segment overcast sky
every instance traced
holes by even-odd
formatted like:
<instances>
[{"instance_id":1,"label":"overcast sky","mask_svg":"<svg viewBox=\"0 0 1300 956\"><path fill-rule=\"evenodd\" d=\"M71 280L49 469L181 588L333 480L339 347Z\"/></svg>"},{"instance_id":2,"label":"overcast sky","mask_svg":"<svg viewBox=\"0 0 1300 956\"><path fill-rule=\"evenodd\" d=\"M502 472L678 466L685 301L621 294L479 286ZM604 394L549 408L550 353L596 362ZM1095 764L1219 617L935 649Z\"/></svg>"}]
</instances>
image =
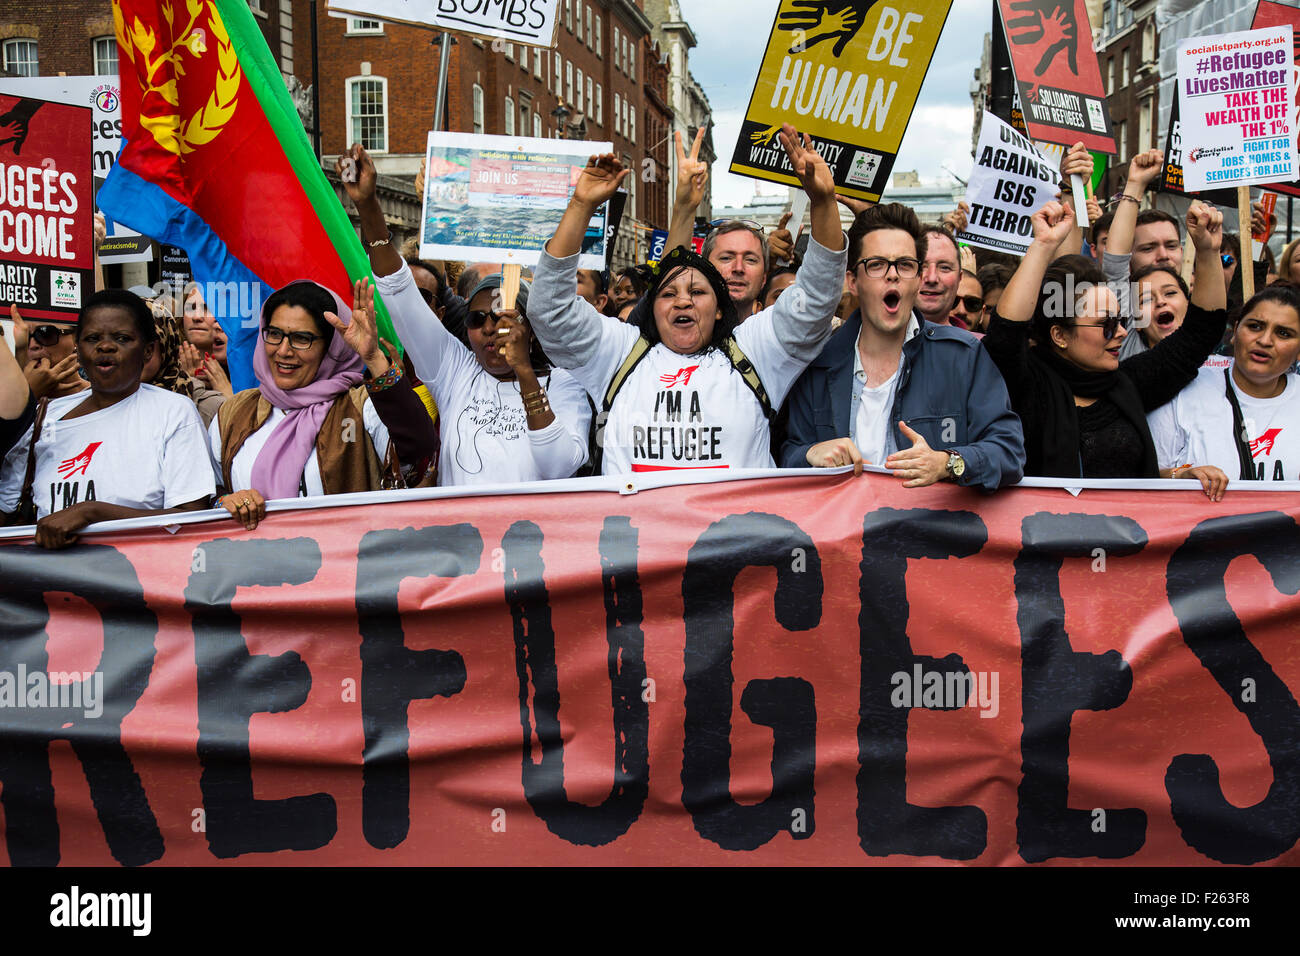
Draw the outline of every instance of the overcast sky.
<instances>
[{"instance_id":1,"label":"overcast sky","mask_svg":"<svg viewBox=\"0 0 1300 956\"><path fill-rule=\"evenodd\" d=\"M759 181L726 172L776 13L779 0L680 0L684 17L691 26L700 44L690 52L689 68L710 99L715 125L713 136L718 159L713 168L713 200L716 207L745 205ZM969 89L980 60L984 34L991 28L992 0L954 0L915 107L894 170L917 170L925 183L952 181L945 165L965 179L971 168L970 141L973 113Z\"/></svg>"}]
</instances>

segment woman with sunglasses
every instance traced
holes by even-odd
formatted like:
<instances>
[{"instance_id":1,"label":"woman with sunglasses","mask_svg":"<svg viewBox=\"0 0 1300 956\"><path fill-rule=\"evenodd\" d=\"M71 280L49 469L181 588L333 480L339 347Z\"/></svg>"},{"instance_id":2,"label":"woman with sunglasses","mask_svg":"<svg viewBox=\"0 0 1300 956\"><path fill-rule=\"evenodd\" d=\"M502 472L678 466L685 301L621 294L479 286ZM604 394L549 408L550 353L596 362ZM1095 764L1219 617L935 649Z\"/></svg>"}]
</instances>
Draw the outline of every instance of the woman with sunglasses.
<instances>
[{"instance_id":1,"label":"woman with sunglasses","mask_svg":"<svg viewBox=\"0 0 1300 956\"><path fill-rule=\"evenodd\" d=\"M612 154L590 157L577 182L562 219L536 267L533 294L535 323L540 339L558 363L568 368L609 415L602 434L603 474L677 469L774 467L770 447L770 418L804 368L816 357L828 335L846 269L847 243L841 229L831 171L809 142L786 123L780 134L782 145L811 202L811 241L795 284L774 305L740 321L738 307L717 267L679 245L660 260L656 280L625 323L603 316L573 292L582 241L593 213L615 193L629 170Z\"/></svg>"},{"instance_id":2,"label":"woman with sunglasses","mask_svg":"<svg viewBox=\"0 0 1300 956\"><path fill-rule=\"evenodd\" d=\"M528 287L520 287L515 309L501 309L501 274L482 279L470 290L465 326L468 348L440 322L418 292L410 269L389 240L385 218L375 193L375 168L364 148L354 144L349 155L357 172L356 181L343 183L357 210L378 287L402 342L436 402L442 426L438 484L445 485L496 484L568 478L587 462L591 409L580 386L564 370L552 370L530 330L527 314Z\"/></svg>"},{"instance_id":3,"label":"woman with sunglasses","mask_svg":"<svg viewBox=\"0 0 1300 956\"><path fill-rule=\"evenodd\" d=\"M1170 400L1195 377L1200 366L1219 341L1225 322L1225 292L1219 252L1223 216L1213 207L1194 201L1188 211L1187 227L1196 249L1195 288L1183 326L1150 350L1121 362L1119 354L1125 335L1118 299L1092 261L1078 255L1054 259L1058 247L1069 235L1074 223L1071 205L1050 201L1031 218L1034 240L1002 294L982 344L1002 372L1014 409L1023 421L1027 461L1025 475L1046 477L1159 478L1157 456L1145 415Z\"/></svg>"},{"instance_id":4,"label":"woman with sunglasses","mask_svg":"<svg viewBox=\"0 0 1300 956\"><path fill-rule=\"evenodd\" d=\"M380 349L374 319L374 288L364 279L354 284L354 304L351 310L329 289L308 280L293 282L272 294L261 307L261 347L254 351L253 368L259 387L241 392L224 403L209 428L212 462L225 493L219 500L235 519L251 531L265 515L265 500L369 491L402 486L404 477L418 479L437 446L432 425L410 383ZM409 466L403 476L401 462Z\"/></svg>"},{"instance_id":5,"label":"woman with sunglasses","mask_svg":"<svg viewBox=\"0 0 1300 956\"><path fill-rule=\"evenodd\" d=\"M57 398L78 393L89 387L88 382L79 373L76 344L76 325L69 323L45 323L33 325L24 321L16 305L11 305L10 313L14 328L15 354L23 369L32 393L37 398Z\"/></svg>"}]
</instances>

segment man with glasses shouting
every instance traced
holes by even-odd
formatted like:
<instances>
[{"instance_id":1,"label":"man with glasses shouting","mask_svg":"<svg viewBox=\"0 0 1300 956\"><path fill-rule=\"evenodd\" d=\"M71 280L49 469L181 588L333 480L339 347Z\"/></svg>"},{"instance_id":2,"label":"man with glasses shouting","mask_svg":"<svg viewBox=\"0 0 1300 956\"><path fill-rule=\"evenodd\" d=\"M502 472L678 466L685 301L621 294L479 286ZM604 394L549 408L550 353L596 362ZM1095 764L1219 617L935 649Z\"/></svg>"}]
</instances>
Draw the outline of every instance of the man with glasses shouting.
<instances>
[{"instance_id":1,"label":"man with glasses shouting","mask_svg":"<svg viewBox=\"0 0 1300 956\"><path fill-rule=\"evenodd\" d=\"M1024 464L1024 437L1000 373L974 337L962 331L916 318L912 311L919 291L927 237L914 212L899 203L871 207L858 215L849 234L849 283L859 306L830 339L793 388L789 400L789 432L780 457L783 467L830 467L867 464L883 465L907 487L922 487L944 480L991 490L1020 480Z\"/></svg>"},{"instance_id":2,"label":"man with glasses shouting","mask_svg":"<svg viewBox=\"0 0 1300 956\"><path fill-rule=\"evenodd\" d=\"M15 354L22 367L32 394L37 398L57 398L77 393L89 387L88 382L80 376L76 347L76 323L45 323L34 326L25 322L16 306L11 306L11 318L13 322Z\"/></svg>"}]
</instances>

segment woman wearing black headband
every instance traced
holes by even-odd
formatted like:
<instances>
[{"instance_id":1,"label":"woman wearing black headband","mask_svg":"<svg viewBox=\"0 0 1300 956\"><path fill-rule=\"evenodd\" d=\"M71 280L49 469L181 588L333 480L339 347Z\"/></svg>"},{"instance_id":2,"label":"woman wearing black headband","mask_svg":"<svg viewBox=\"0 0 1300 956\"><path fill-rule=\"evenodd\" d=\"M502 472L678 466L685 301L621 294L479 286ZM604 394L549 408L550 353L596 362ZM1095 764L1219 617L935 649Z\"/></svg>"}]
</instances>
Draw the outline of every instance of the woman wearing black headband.
<instances>
[{"instance_id":1,"label":"woman wearing black headband","mask_svg":"<svg viewBox=\"0 0 1300 956\"><path fill-rule=\"evenodd\" d=\"M815 357L827 337L846 269L847 247L840 225L832 172L807 139L786 124L780 136L792 167L811 200L812 239L796 283L775 306L739 323L725 283L711 263L679 246L661 260L654 281L625 324L604 316L574 294L579 251L592 214L615 193L628 171L612 154L591 157L577 183L562 220L535 270L531 300L534 331L556 365L570 369L608 418L598 435L604 474L677 469L773 467L769 446L769 419L803 368Z\"/></svg>"}]
</instances>

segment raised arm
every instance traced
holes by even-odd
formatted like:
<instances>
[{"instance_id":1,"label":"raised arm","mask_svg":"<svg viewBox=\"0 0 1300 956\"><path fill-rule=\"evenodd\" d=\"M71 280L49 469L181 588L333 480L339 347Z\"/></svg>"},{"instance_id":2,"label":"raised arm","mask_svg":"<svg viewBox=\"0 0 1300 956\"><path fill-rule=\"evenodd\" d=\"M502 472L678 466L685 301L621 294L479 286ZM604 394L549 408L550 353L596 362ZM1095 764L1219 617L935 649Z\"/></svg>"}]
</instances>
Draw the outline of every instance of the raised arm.
<instances>
[{"instance_id":1,"label":"raised arm","mask_svg":"<svg viewBox=\"0 0 1300 956\"><path fill-rule=\"evenodd\" d=\"M1217 207L1196 200L1189 207L1186 220L1188 232L1195 248L1195 257L1191 303L1207 311L1225 309L1227 304L1226 292L1220 255L1223 217Z\"/></svg>"},{"instance_id":2,"label":"raised arm","mask_svg":"<svg viewBox=\"0 0 1300 956\"><path fill-rule=\"evenodd\" d=\"M665 248L665 253L681 244L689 248L692 236L695 214L704 197L709 175L708 165L699 159L699 151L708 127L705 123L697 132L689 156L685 152L680 130L674 133L674 138L677 162L677 179L674 202Z\"/></svg>"},{"instance_id":3,"label":"raised arm","mask_svg":"<svg viewBox=\"0 0 1300 956\"><path fill-rule=\"evenodd\" d=\"M814 150L807 134L799 134L791 124L784 124L779 136L795 174L810 199L811 237L830 251L837 252L846 249L846 242L840 223L833 174L822 157Z\"/></svg>"},{"instance_id":4,"label":"raised arm","mask_svg":"<svg viewBox=\"0 0 1300 956\"><path fill-rule=\"evenodd\" d=\"M1002 318L1015 322L1028 322L1033 316L1045 273L1049 265L1058 255L1058 249L1074 227L1075 220L1071 206L1067 203L1050 201L1031 217L1033 241L1008 283L998 304L997 311Z\"/></svg>"},{"instance_id":5,"label":"raised arm","mask_svg":"<svg viewBox=\"0 0 1300 956\"><path fill-rule=\"evenodd\" d=\"M341 179L345 190L357 209L361 225L361 240L366 249L376 277L397 273L404 263L397 249L389 239L390 233L376 193L376 169L366 150L359 144L353 144L350 150L336 159L335 168Z\"/></svg>"},{"instance_id":6,"label":"raised arm","mask_svg":"<svg viewBox=\"0 0 1300 956\"><path fill-rule=\"evenodd\" d=\"M1142 199L1149 184L1159 175L1163 165L1163 155L1159 150L1151 149L1135 155L1130 161L1127 181L1113 218L1106 242L1107 252L1118 255L1129 255L1132 251L1137 217Z\"/></svg>"}]
</instances>

